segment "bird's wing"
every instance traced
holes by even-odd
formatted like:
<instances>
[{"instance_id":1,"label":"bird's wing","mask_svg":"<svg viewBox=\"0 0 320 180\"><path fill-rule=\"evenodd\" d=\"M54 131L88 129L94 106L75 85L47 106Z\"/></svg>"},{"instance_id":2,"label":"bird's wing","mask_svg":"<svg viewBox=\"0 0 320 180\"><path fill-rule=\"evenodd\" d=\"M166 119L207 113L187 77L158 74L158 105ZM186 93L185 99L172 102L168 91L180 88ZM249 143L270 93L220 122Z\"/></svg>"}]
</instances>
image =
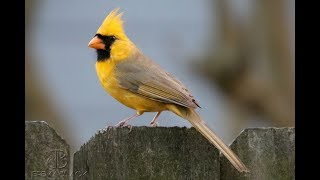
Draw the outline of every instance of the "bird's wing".
<instances>
[{"instance_id":1,"label":"bird's wing","mask_svg":"<svg viewBox=\"0 0 320 180\"><path fill-rule=\"evenodd\" d=\"M151 60L147 58L141 54L140 54L133 58L125 61L119 62L116 66L115 72L121 88L123 88L153 100L165 103L172 103L187 107L193 108L200 107L196 101L191 94L183 84Z\"/></svg>"}]
</instances>

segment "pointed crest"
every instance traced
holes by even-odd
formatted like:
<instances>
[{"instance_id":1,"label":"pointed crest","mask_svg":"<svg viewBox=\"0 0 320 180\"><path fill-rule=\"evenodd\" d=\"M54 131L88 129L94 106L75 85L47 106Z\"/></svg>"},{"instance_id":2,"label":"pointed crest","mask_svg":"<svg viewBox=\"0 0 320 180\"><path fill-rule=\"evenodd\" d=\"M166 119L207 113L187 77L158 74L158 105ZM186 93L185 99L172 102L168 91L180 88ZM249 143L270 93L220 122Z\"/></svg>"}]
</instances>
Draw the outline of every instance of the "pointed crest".
<instances>
[{"instance_id":1,"label":"pointed crest","mask_svg":"<svg viewBox=\"0 0 320 180\"><path fill-rule=\"evenodd\" d=\"M119 8L117 8L110 12L101 25L97 31L97 33L101 34L102 35L109 36L113 35L119 38L127 38L124 31L122 24L123 24L121 17L123 14L123 12L118 14Z\"/></svg>"}]
</instances>

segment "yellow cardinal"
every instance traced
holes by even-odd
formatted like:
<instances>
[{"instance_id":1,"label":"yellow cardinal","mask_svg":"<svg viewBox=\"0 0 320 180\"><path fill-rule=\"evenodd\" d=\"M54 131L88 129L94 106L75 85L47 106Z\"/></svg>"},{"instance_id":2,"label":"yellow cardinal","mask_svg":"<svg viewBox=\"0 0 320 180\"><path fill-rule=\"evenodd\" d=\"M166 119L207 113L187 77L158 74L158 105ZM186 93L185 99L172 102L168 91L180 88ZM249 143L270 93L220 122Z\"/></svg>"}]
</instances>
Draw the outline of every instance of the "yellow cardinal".
<instances>
[{"instance_id":1,"label":"yellow cardinal","mask_svg":"<svg viewBox=\"0 0 320 180\"><path fill-rule=\"evenodd\" d=\"M110 13L105 19L97 31L94 37L89 43L89 47L96 49L97 54L96 71L102 86L111 96L126 106L137 111L134 115L120 122L119 126L125 126L129 120L141 115L145 112L158 112L151 122L153 126L162 111L170 111L187 120L208 140L220 150L238 171L243 172L248 172L248 170L238 157L223 142L216 134L212 132L196 112L195 109L200 106L185 86L153 61L144 55L126 35L123 28L121 19L122 13L118 14L118 8Z\"/></svg>"}]
</instances>

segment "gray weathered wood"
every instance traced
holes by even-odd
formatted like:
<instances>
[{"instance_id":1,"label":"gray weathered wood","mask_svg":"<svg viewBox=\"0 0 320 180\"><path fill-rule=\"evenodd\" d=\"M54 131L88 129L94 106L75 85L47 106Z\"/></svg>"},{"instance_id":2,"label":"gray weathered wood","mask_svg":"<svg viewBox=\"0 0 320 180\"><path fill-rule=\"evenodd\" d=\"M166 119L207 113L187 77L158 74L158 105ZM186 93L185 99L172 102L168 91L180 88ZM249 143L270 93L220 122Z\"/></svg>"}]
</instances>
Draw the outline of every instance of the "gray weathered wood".
<instances>
[{"instance_id":1,"label":"gray weathered wood","mask_svg":"<svg viewBox=\"0 0 320 180\"><path fill-rule=\"evenodd\" d=\"M163 127L157 127L153 128L145 127L133 127L131 132L126 128L112 128L98 133L85 144L74 155L73 171L78 173L74 175L74 179L154 179L220 179L220 174L219 153L216 148L212 145L199 133L193 128L183 128L173 127L169 128Z\"/></svg>"},{"instance_id":2,"label":"gray weathered wood","mask_svg":"<svg viewBox=\"0 0 320 180\"><path fill-rule=\"evenodd\" d=\"M25 179L40 180L50 179L69 180L69 162L70 158L69 154L69 145L56 133L54 129L49 126L46 122L40 121L30 121L25 123Z\"/></svg>"},{"instance_id":3,"label":"gray weathered wood","mask_svg":"<svg viewBox=\"0 0 320 180\"><path fill-rule=\"evenodd\" d=\"M74 154L73 173L71 174L75 180L90 179L236 179L257 179L261 180L274 179L295 179L295 128L252 128L244 130L230 146L251 171L249 174L238 173L225 157L218 153L217 149L198 133L194 128L162 127L151 128L149 127L133 127L131 132L126 128L112 128L99 132L80 148L80 150ZM69 165L70 159L69 146L47 123L38 121L36 122L25 122L25 179L69 179Z\"/></svg>"},{"instance_id":4,"label":"gray weathered wood","mask_svg":"<svg viewBox=\"0 0 320 180\"><path fill-rule=\"evenodd\" d=\"M221 174L220 172L221 179L226 180L232 179L234 180L241 179L278 180L295 179L295 128L251 128L243 131L236 139L231 146L231 148L243 161L250 170L250 174L241 174L237 172L227 160L225 157L221 157Z\"/></svg>"}]
</instances>

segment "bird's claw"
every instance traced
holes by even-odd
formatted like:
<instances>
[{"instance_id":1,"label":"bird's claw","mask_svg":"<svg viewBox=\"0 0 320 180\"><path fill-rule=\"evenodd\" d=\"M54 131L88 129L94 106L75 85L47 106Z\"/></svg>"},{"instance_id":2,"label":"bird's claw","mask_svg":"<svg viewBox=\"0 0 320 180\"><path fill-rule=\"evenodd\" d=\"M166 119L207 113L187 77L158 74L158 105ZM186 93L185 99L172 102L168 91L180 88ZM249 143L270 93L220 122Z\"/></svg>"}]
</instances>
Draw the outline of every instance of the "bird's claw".
<instances>
[{"instance_id":1,"label":"bird's claw","mask_svg":"<svg viewBox=\"0 0 320 180\"><path fill-rule=\"evenodd\" d=\"M159 125L159 123L157 122L153 123L150 123L150 126L153 127L158 127Z\"/></svg>"},{"instance_id":2,"label":"bird's claw","mask_svg":"<svg viewBox=\"0 0 320 180\"><path fill-rule=\"evenodd\" d=\"M130 128L129 129L129 132L127 133L130 133L132 129L132 126L129 124L128 123L126 127Z\"/></svg>"},{"instance_id":3,"label":"bird's claw","mask_svg":"<svg viewBox=\"0 0 320 180\"><path fill-rule=\"evenodd\" d=\"M109 125L104 128L107 130L112 129L114 126Z\"/></svg>"},{"instance_id":4,"label":"bird's claw","mask_svg":"<svg viewBox=\"0 0 320 180\"><path fill-rule=\"evenodd\" d=\"M132 129L132 125L128 124L126 121L122 121L120 122L115 126L121 128L127 127L129 129L129 133L130 133Z\"/></svg>"},{"instance_id":5,"label":"bird's claw","mask_svg":"<svg viewBox=\"0 0 320 180\"><path fill-rule=\"evenodd\" d=\"M102 129L100 130L106 131L111 129L115 126L108 125L106 126Z\"/></svg>"},{"instance_id":6,"label":"bird's claw","mask_svg":"<svg viewBox=\"0 0 320 180\"><path fill-rule=\"evenodd\" d=\"M116 127L123 127L125 123L125 122L122 121L120 122L119 123L114 126Z\"/></svg>"}]
</instances>

